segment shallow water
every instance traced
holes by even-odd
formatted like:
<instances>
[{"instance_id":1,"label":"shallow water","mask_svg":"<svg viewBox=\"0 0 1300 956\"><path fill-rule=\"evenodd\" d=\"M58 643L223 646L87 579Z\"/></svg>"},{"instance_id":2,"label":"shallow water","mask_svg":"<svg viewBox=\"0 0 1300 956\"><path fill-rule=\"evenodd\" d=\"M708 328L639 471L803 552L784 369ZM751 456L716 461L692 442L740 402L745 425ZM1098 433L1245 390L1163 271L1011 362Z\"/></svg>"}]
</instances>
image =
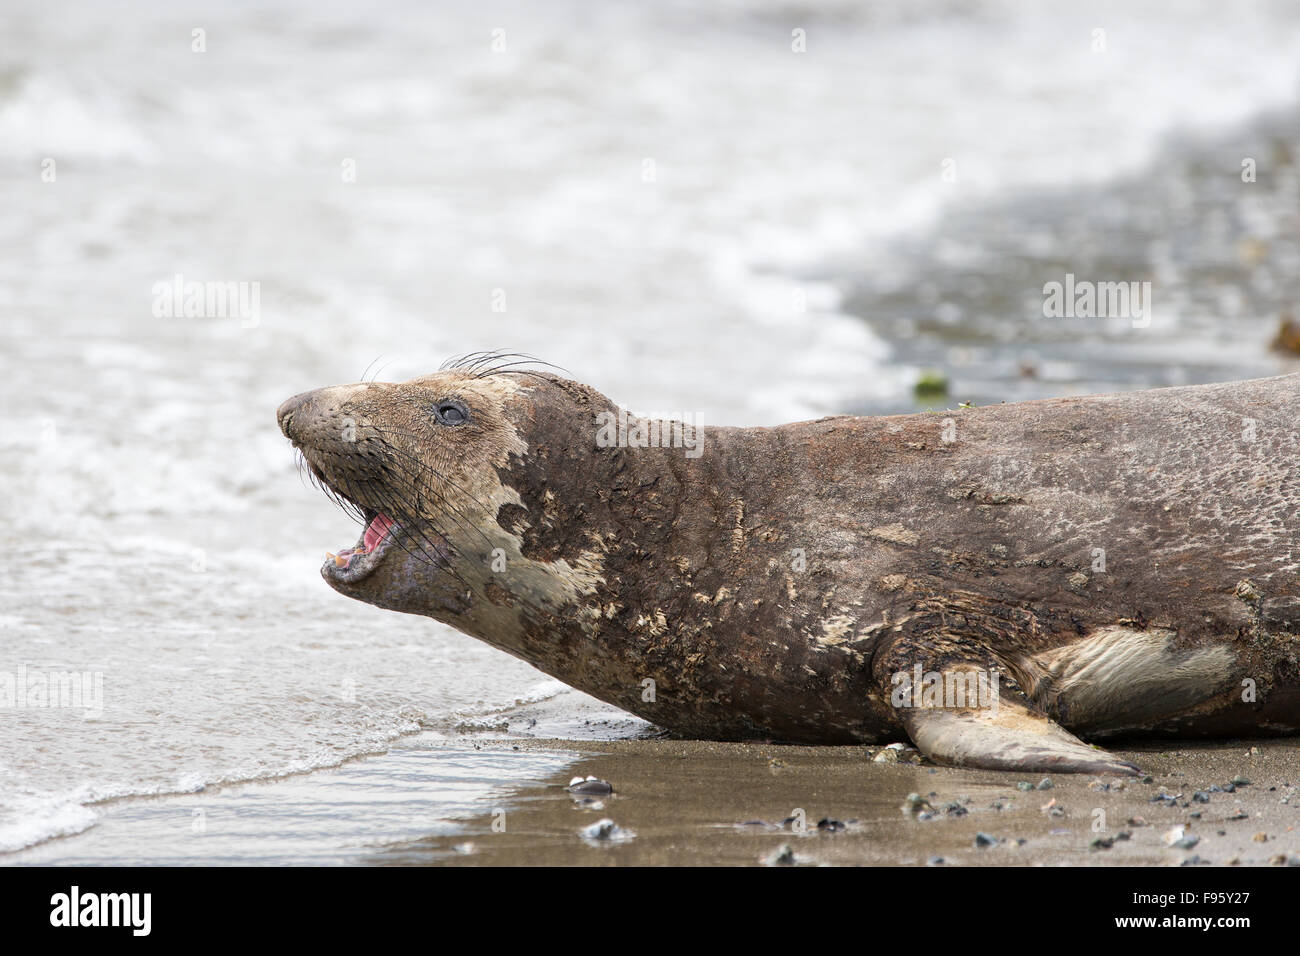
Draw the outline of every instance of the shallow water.
<instances>
[{"instance_id":1,"label":"shallow water","mask_svg":"<svg viewBox=\"0 0 1300 956\"><path fill-rule=\"evenodd\" d=\"M180 793L333 767L419 731L455 735L495 725L523 700L581 701L527 666L434 623L347 602L318 580L321 553L353 541L356 528L301 482L273 418L279 401L308 387L358 379L373 361L382 380L425 373L451 354L502 345L535 353L632 407L690 410L702 423L770 423L836 412L916 408L911 388L922 368L946 372L952 401L989 400L1276 372L1266 339L1296 294L1294 128L1300 56L1300 9L1281 3L1242 4L1225 20L1214 4L1070 5L1050 16L995 1L927 14L907 4L600 4L400 3L380 13L352 4L271 3L5 7L0 13L0 307L3 316L0 534L13 555L0 579L0 675L89 674L86 690L102 686L102 706L0 708L0 852L91 829L114 797ZM1035 294L1064 267L1110 279L1157 275L1161 309L1150 332L1045 325ZM258 313L230 319L155 316L156 283L196 281L259 283ZM1261 188L1243 199L1237 163L1260 152ZM458 816L464 804L435 797L421 804L422 821ZM551 772L512 764L483 773L487 780ZM791 52L791 30L806 30L807 53ZM644 730L632 723L603 726L610 737ZM1107 51L1090 49L1104 23Z\"/></svg>"},{"instance_id":2,"label":"shallow water","mask_svg":"<svg viewBox=\"0 0 1300 956\"><path fill-rule=\"evenodd\" d=\"M101 824L75 840L54 840L10 857L11 862L26 865L238 865L253 862L265 865L335 865L360 862L402 862L402 848L409 843L456 833L462 820L490 814L509 796L509 783L547 777L574 762L570 753L511 750L509 746L477 747L429 735L429 739L397 743L386 753L307 775L209 788L200 793L163 800L140 799L100 805Z\"/></svg>"}]
</instances>

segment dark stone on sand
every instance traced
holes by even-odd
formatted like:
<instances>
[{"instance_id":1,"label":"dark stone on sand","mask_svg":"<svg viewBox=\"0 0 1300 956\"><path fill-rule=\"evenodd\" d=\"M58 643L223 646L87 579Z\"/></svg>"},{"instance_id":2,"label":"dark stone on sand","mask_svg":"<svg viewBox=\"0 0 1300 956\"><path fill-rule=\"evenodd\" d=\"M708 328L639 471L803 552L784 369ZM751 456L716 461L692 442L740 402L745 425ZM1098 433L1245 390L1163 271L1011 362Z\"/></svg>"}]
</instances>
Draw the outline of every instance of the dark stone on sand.
<instances>
[{"instance_id":1,"label":"dark stone on sand","mask_svg":"<svg viewBox=\"0 0 1300 956\"><path fill-rule=\"evenodd\" d=\"M614 790L611 783L589 776L583 779L574 778L566 789L573 794L592 796L600 796L612 794Z\"/></svg>"}]
</instances>

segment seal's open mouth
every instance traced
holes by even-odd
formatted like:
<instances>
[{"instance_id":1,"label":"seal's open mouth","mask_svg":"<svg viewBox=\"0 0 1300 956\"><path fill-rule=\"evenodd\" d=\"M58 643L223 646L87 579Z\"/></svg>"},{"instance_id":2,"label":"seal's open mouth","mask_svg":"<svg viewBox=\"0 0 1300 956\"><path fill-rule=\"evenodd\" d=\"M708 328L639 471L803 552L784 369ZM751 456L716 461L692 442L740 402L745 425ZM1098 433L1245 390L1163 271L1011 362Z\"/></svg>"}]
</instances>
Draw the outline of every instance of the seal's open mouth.
<instances>
[{"instance_id":1,"label":"seal's open mouth","mask_svg":"<svg viewBox=\"0 0 1300 956\"><path fill-rule=\"evenodd\" d=\"M363 508L366 525L363 533L356 546L344 549L336 554L328 552L322 572L336 580L346 583L356 583L373 572L393 543L396 531L399 527L395 521L383 513Z\"/></svg>"},{"instance_id":2,"label":"seal's open mouth","mask_svg":"<svg viewBox=\"0 0 1300 956\"><path fill-rule=\"evenodd\" d=\"M364 530L356 545L342 550L336 554L328 551L321 572L327 579L337 583L353 584L360 581L375 571L392 545L401 527L393 518L360 502L332 484L324 471L300 451L300 462L305 465L314 483L345 510L361 518Z\"/></svg>"},{"instance_id":3,"label":"seal's open mouth","mask_svg":"<svg viewBox=\"0 0 1300 956\"><path fill-rule=\"evenodd\" d=\"M416 556L440 568L451 567L452 552L447 540L433 529L428 521L401 515L397 518L366 503L354 487L365 482L332 481L327 473L309 457L309 452L296 444L299 462L312 482L347 513L360 519L363 526L361 537L354 546L343 549L336 554L328 551L320 573L331 585L351 585L361 582L377 570L395 544L412 556ZM387 507L402 506L400 490L384 487L374 492L383 500L391 502Z\"/></svg>"}]
</instances>

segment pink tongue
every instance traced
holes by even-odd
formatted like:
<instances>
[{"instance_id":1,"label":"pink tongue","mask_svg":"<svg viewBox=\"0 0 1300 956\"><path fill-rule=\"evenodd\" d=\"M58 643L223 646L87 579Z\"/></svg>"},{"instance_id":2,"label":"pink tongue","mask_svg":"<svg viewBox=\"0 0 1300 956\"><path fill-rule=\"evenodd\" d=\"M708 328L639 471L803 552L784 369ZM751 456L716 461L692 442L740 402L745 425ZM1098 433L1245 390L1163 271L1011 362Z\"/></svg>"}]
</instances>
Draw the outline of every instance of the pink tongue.
<instances>
[{"instance_id":1,"label":"pink tongue","mask_svg":"<svg viewBox=\"0 0 1300 956\"><path fill-rule=\"evenodd\" d=\"M372 551L383 539L390 529L395 524L389 517L379 513L372 521L367 528L364 535L364 547L367 552Z\"/></svg>"}]
</instances>

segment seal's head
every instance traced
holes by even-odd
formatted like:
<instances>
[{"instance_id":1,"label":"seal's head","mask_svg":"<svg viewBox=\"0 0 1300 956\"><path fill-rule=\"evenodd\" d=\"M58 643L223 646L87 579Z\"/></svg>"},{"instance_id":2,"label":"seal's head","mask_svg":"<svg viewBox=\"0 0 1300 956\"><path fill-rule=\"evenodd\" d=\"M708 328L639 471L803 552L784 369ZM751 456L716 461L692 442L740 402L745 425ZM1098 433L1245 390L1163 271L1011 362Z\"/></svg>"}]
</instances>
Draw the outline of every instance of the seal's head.
<instances>
[{"instance_id":1,"label":"seal's head","mask_svg":"<svg viewBox=\"0 0 1300 956\"><path fill-rule=\"evenodd\" d=\"M322 388L289 398L278 410L279 425L298 451L312 479L365 526L356 545L327 556L321 574L339 593L386 608L432 616L516 652L528 616L564 611L591 582L591 568L576 569L584 560L581 554L527 554L523 534L533 524L526 514L569 525L568 516L546 506L565 486L565 471L550 479L536 467L539 453L549 460L593 443L592 406L608 402L591 389L546 373L456 367L400 383L367 382Z\"/></svg>"}]
</instances>

